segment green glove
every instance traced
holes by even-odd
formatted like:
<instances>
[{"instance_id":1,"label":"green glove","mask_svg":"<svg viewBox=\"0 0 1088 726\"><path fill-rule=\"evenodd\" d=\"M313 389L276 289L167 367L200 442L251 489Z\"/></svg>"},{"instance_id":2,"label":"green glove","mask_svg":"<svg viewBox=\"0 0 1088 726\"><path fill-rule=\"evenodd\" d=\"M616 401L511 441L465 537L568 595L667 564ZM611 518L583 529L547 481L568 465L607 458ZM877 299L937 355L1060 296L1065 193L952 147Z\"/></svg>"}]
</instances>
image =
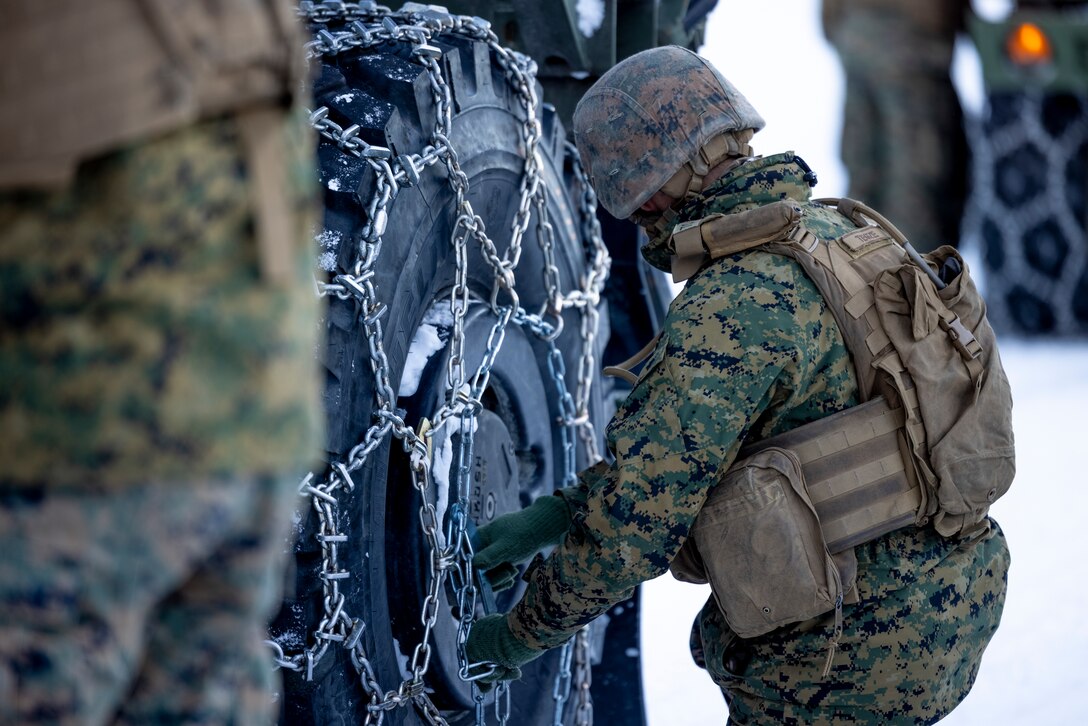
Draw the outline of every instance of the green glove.
<instances>
[{"instance_id":1,"label":"green glove","mask_svg":"<svg viewBox=\"0 0 1088 726\"><path fill-rule=\"evenodd\" d=\"M492 664L496 667L492 673L477 679L483 690L487 690L485 686L500 681L517 680L521 675L520 667L542 655L544 651L536 650L526 645L516 638L511 631L505 614L493 614L480 619L473 624L466 643L466 654L470 665L483 664ZM482 669L478 667L469 669L473 672L478 672Z\"/></svg>"},{"instance_id":2,"label":"green glove","mask_svg":"<svg viewBox=\"0 0 1088 726\"><path fill-rule=\"evenodd\" d=\"M473 544L475 552L473 559L473 566L484 571L494 591L501 591L513 585L517 575L516 564L528 560L543 548L557 544L570 525L571 521L569 507L561 496L542 496L524 510L503 515L490 524L479 529Z\"/></svg>"}]
</instances>

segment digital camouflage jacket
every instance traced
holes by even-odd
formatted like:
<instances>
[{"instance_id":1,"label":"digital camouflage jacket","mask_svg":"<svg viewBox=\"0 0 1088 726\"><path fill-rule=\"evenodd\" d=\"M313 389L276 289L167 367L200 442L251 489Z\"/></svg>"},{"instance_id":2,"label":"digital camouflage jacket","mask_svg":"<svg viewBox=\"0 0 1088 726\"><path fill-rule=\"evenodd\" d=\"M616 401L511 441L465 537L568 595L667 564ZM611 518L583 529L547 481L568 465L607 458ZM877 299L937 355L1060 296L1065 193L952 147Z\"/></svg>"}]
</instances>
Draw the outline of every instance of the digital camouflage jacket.
<instances>
[{"instance_id":1,"label":"digital camouflage jacket","mask_svg":"<svg viewBox=\"0 0 1088 726\"><path fill-rule=\"evenodd\" d=\"M0 488L88 490L116 489L157 480L187 481L203 477L304 470L320 451L321 432L314 347L318 337L318 304L313 291L307 242L313 204L312 149L304 114L275 111L273 148L285 148L286 180L278 204L291 224L284 279L267 279L255 224L254 171L248 164L237 116L206 121L86 161L71 184L53 191L3 191L0 200Z\"/></svg>"},{"instance_id":2,"label":"digital camouflage jacket","mask_svg":"<svg viewBox=\"0 0 1088 726\"><path fill-rule=\"evenodd\" d=\"M857 386L850 358L829 308L800 267L791 260L758 249L713 261L693 277L670 307L659 342L641 371L640 379L607 428L606 438L615 463L600 463L582 473L578 487L563 492L575 513L572 527L555 552L531 572L527 592L508 617L512 633L533 648L552 648L631 593L639 583L663 574L680 549L711 488L734 460L742 443L778 434L858 403ZM983 650L996 628L1003 602L1008 555L999 528L987 539L967 544L944 539L930 529L903 529L858 548L857 603L843 608L844 631L828 678L821 677L834 622L832 613L743 641L730 632L713 598L706 603L693 631L693 650L726 694L734 723L807 723L851 718L863 722L929 722L948 712L968 693ZM804 204L807 227L833 239L854 226L835 211L810 202L807 168L790 153L749 161L728 174L682 208L677 223L719 212L729 214L787 198ZM667 231L643 251L653 263L662 264Z\"/></svg>"}]
</instances>

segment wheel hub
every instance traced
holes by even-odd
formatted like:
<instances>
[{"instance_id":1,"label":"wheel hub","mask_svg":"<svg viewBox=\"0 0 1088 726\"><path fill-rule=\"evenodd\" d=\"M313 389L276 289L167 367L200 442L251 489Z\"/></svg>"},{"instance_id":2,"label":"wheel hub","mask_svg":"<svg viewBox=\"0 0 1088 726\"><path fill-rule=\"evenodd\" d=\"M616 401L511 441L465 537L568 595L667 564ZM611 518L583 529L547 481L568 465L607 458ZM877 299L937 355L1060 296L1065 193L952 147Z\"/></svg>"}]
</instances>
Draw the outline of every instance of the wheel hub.
<instances>
[{"instance_id":1,"label":"wheel hub","mask_svg":"<svg viewBox=\"0 0 1088 726\"><path fill-rule=\"evenodd\" d=\"M518 469L512 438L503 420L495 412L484 409L477 416L478 428L474 437L470 478L469 503L469 514L478 526L483 526L493 521L498 515L520 509Z\"/></svg>"}]
</instances>

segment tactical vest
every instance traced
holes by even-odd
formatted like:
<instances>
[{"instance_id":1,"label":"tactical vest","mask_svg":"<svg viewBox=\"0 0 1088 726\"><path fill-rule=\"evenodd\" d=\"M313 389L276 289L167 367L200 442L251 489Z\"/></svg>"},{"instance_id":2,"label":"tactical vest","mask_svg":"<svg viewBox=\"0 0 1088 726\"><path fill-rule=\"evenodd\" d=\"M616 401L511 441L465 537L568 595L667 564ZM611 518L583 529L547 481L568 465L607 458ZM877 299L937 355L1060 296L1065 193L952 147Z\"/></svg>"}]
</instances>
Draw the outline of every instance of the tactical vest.
<instances>
[{"instance_id":1,"label":"tactical vest","mask_svg":"<svg viewBox=\"0 0 1088 726\"><path fill-rule=\"evenodd\" d=\"M710 584L729 625L742 638L833 611L841 628L841 605L854 599L855 547L906 526L933 526L942 536L968 538L984 535L989 530L988 507L1011 486L1014 471L1011 395L982 299L956 250L946 246L929 255L919 256L889 221L854 200L818 200L835 207L858 227L834 240L822 240L805 227L804 206L788 200L729 215L718 214L678 226L673 233L676 277L690 276L707 261L756 247L795 259L818 288L836 320L855 366L862 404L776 436L747 444L710 494L671 570L679 580Z\"/></svg>"}]
</instances>

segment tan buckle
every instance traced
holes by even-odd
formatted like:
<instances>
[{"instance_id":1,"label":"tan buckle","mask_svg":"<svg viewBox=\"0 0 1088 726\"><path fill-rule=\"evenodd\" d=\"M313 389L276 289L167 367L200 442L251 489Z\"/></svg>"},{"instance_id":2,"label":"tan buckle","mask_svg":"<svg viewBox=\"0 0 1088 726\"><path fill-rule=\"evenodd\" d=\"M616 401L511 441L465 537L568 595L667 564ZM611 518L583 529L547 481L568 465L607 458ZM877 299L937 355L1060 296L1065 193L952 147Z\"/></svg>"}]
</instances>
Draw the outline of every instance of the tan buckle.
<instances>
[{"instance_id":1,"label":"tan buckle","mask_svg":"<svg viewBox=\"0 0 1088 726\"><path fill-rule=\"evenodd\" d=\"M981 346L973 334L964 326L959 317L954 315L950 320L946 320L942 317L939 323L943 330L947 332L955 347L966 360L972 360L978 358L982 351Z\"/></svg>"},{"instance_id":2,"label":"tan buckle","mask_svg":"<svg viewBox=\"0 0 1088 726\"><path fill-rule=\"evenodd\" d=\"M798 224L787 236L787 240L800 247L810 254L814 251L819 241L818 237L810 232L802 225Z\"/></svg>"}]
</instances>

